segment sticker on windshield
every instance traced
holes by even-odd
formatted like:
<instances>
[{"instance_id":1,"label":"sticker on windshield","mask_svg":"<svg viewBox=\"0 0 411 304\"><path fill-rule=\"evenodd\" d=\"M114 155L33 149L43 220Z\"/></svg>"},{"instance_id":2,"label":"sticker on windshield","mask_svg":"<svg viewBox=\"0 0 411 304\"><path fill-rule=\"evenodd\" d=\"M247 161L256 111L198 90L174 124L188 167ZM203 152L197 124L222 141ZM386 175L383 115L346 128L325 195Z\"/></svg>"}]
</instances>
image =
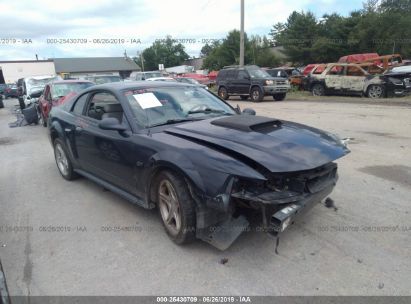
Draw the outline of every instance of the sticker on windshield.
<instances>
[{"instance_id":1,"label":"sticker on windshield","mask_svg":"<svg viewBox=\"0 0 411 304\"><path fill-rule=\"evenodd\" d=\"M145 93L133 95L133 96L138 103L141 107L142 109L146 109L155 107L159 107L163 105L162 104L153 93L149 92L150 93Z\"/></svg>"}]
</instances>

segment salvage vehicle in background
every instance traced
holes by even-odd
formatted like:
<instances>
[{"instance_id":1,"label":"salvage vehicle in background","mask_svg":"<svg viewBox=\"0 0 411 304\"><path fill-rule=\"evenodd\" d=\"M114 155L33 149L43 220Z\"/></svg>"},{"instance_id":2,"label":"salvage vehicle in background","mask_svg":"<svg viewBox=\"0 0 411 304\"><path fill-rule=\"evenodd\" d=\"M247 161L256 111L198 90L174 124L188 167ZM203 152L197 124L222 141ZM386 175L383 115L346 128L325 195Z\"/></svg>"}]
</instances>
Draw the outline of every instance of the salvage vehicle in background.
<instances>
[{"instance_id":1,"label":"salvage vehicle in background","mask_svg":"<svg viewBox=\"0 0 411 304\"><path fill-rule=\"evenodd\" d=\"M267 72L255 65L248 65L243 67L237 66L231 66L225 67L219 71L217 78L217 82L218 96L224 100L228 99L231 95L238 95L242 100L246 100L250 97L252 102L259 102L263 100L264 96L272 96L277 101L284 100L287 92L290 88L288 80L281 77L273 77L267 73Z\"/></svg>"},{"instance_id":2,"label":"salvage vehicle in background","mask_svg":"<svg viewBox=\"0 0 411 304\"><path fill-rule=\"evenodd\" d=\"M8 85L6 84L0 84L0 95L4 95L6 90L8 87Z\"/></svg>"},{"instance_id":3,"label":"salvage vehicle in background","mask_svg":"<svg viewBox=\"0 0 411 304\"><path fill-rule=\"evenodd\" d=\"M81 80L61 80L49 83L46 85L42 94L39 99L39 103L38 108L39 112L39 116L43 126L46 127L47 125L48 114L53 106L57 106L62 104L68 99L74 96L79 92L89 87L94 85L94 83L89 81Z\"/></svg>"},{"instance_id":4,"label":"salvage vehicle in background","mask_svg":"<svg viewBox=\"0 0 411 304\"><path fill-rule=\"evenodd\" d=\"M203 88L208 90L208 86L202 84L195 79L187 77L175 77L174 79L179 82L184 83L191 84L202 87Z\"/></svg>"},{"instance_id":5,"label":"salvage vehicle in background","mask_svg":"<svg viewBox=\"0 0 411 304\"><path fill-rule=\"evenodd\" d=\"M17 85L13 83L11 84L7 84L7 86L4 91L3 94L4 95L6 99L10 97L13 98L17 98L18 96L18 92Z\"/></svg>"},{"instance_id":6,"label":"salvage vehicle in background","mask_svg":"<svg viewBox=\"0 0 411 304\"><path fill-rule=\"evenodd\" d=\"M33 76L19 79L17 84L18 88L18 97L20 105L22 109L31 103L33 103L38 100L31 99L31 96L35 95L39 92L43 91L46 84L52 81L62 79L58 76L50 75L46 75L44 76Z\"/></svg>"},{"instance_id":7,"label":"salvage vehicle in background","mask_svg":"<svg viewBox=\"0 0 411 304\"><path fill-rule=\"evenodd\" d=\"M288 79L291 86L296 88L298 89L302 89L303 87L303 80L304 76L301 72L301 71L294 67L281 67L277 68L268 68L264 70L273 77L282 77Z\"/></svg>"},{"instance_id":8,"label":"salvage vehicle in background","mask_svg":"<svg viewBox=\"0 0 411 304\"><path fill-rule=\"evenodd\" d=\"M389 96L401 96L411 91L411 85L410 83L411 73L397 73L389 72L379 75L380 74L373 75L364 70L359 64L331 63L333 64L319 65L312 70L307 79L306 87L311 91L314 96L321 96L329 94L364 95L370 98L383 98Z\"/></svg>"},{"instance_id":9,"label":"salvage vehicle in background","mask_svg":"<svg viewBox=\"0 0 411 304\"><path fill-rule=\"evenodd\" d=\"M118 82L122 81L122 78L120 76L116 75L93 75L95 76L90 76L84 77L84 80L87 80L96 84L102 84L114 82Z\"/></svg>"},{"instance_id":10,"label":"salvage vehicle in background","mask_svg":"<svg viewBox=\"0 0 411 304\"><path fill-rule=\"evenodd\" d=\"M130 80L136 81L145 80L149 79L150 78L162 77L163 76L161 72L159 71L148 71L144 72L132 72L130 75Z\"/></svg>"},{"instance_id":11,"label":"salvage vehicle in background","mask_svg":"<svg viewBox=\"0 0 411 304\"><path fill-rule=\"evenodd\" d=\"M137 205L150 209L157 207L165 229L170 238L179 245L198 238L222 250L228 248L249 225L249 216L258 217L265 231L277 235L282 232L300 216L331 193L337 181L337 166L334 161L350 152L342 141L334 135L314 128L287 121L260 116L248 115L252 110L235 109L212 93L199 87L175 82L151 82L107 84L90 87L61 106L52 108L49 118L49 137L54 150L57 167L63 178L71 180L80 175L86 177Z\"/></svg>"},{"instance_id":12,"label":"salvage vehicle in background","mask_svg":"<svg viewBox=\"0 0 411 304\"><path fill-rule=\"evenodd\" d=\"M150 81L154 81L169 82L176 82L176 80L174 78L170 77L153 77L145 80Z\"/></svg>"}]
</instances>

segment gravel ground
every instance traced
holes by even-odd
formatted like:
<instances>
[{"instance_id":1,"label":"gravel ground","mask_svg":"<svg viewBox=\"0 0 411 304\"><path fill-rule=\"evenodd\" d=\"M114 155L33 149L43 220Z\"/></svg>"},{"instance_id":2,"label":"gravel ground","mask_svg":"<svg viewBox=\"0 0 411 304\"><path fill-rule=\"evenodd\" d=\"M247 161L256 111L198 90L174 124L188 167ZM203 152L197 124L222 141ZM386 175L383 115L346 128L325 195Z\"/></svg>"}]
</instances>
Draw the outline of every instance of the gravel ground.
<instances>
[{"instance_id":1,"label":"gravel ground","mask_svg":"<svg viewBox=\"0 0 411 304\"><path fill-rule=\"evenodd\" d=\"M294 225L281 237L279 255L274 254L275 241L264 233L251 232L244 234L226 251L222 252L200 241L184 247L175 246L166 236L157 213L139 208L85 179L68 182L61 178L56 168L45 128L38 126L9 128L8 123L16 120L10 111L17 100L5 100L6 108L0 110L0 256L11 295L287 295L411 295L411 107L404 99L397 103L375 103L362 99L338 102L329 96L318 101L294 101L289 98L282 102L265 102L254 104L233 99L231 104L254 108L259 114L303 123L352 138L350 144L351 154L338 161L340 179L332 195L338 210L328 209L322 205L317 205L299 222ZM129 227L133 231L118 230L114 227ZM58 227L58 231L51 231L51 227Z\"/></svg>"}]
</instances>

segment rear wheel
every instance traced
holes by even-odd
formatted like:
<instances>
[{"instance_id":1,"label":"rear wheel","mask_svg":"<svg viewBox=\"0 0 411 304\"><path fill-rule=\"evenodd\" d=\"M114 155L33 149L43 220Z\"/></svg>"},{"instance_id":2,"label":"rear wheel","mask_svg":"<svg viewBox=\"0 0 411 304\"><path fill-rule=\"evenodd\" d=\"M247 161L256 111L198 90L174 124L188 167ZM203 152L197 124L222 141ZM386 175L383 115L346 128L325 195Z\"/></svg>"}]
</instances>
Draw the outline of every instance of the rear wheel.
<instances>
[{"instance_id":1,"label":"rear wheel","mask_svg":"<svg viewBox=\"0 0 411 304\"><path fill-rule=\"evenodd\" d=\"M280 93L278 94L274 94L273 96L274 100L279 101L281 101L285 99L286 95L286 93Z\"/></svg>"},{"instance_id":2,"label":"rear wheel","mask_svg":"<svg viewBox=\"0 0 411 304\"><path fill-rule=\"evenodd\" d=\"M370 98L375 98L373 99L379 98L383 98L385 93L384 90L384 88L380 85L370 85L368 88L367 92L367 96Z\"/></svg>"},{"instance_id":3,"label":"rear wheel","mask_svg":"<svg viewBox=\"0 0 411 304\"><path fill-rule=\"evenodd\" d=\"M218 90L218 96L223 99L226 100L229 98L228 92L226 88L224 87L220 87Z\"/></svg>"},{"instance_id":4,"label":"rear wheel","mask_svg":"<svg viewBox=\"0 0 411 304\"><path fill-rule=\"evenodd\" d=\"M251 89L250 96L252 101L255 102L259 102L263 100L264 96L262 90L258 87L254 87Z\"/></svg>"},{"instance_id":5,"label":"rear wheel","mask_svg":"<svg viewBox=\"0 0 411 304\"><path fill-rule=\"evenodd\" d=\"M185 181L174 173L167 171L165 171L160 173L156 180L157 206L164 226L168 235L175 243L180 244L189 243L195 239L195 225L196 221L195 210L195 203L191 196Z\"/></svg>"},{"instance_id":6,"label":"rear wheel","mask_svg":"<svg viewBox=\"0 0 411 304\"><path fill-rule=\"evenodd\" d=\"M67 151L63 143L60 139L56 139L54 142L54 153L57 166L62 176L67 180L72 180L78 177L78 175L74 172L72 164L70 159L68 156Z\"/></svg>"},{"instance_id":7,"label":"rear wheel","mask_svg":"<svg viewBox=\"0 0 411 304\"><path fill-rule=\"evenodd\" d=\"M323 85L321 84L315 84L312 88L312 92L313 96L324 96L325 94L325 89Z\"/></svg>"}]
</instances>

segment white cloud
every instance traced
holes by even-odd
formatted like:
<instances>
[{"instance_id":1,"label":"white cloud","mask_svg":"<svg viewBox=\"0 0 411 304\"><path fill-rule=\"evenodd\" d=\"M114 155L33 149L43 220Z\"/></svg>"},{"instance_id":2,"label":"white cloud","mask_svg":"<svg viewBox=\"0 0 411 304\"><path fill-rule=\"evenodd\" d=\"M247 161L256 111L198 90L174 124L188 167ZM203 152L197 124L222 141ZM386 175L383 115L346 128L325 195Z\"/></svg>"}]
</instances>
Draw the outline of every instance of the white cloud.
<instances>
[{"instance_id":1,"label":"white cloud","mask_svg":"<svg viewBox=\"0 0 411 304\"><path fill-rule=\"evenodd\" d=\"M26 0L0 3L0 19L2 23L0 30L0 37L30 38L35 42L31 45L0 45L0 60L9 59L33 59L36 53L42 57L99 56L121 56L126 48L129 55L134 55L137 50L141 50L151 44L156 38L163 38L167 35L182 39L193 38L201 41L202 38L222 38L232 29L239 28L240 18L240 0L182 0L166 1L162 0L112 1L107 0L99 1L95 0L47 1L32 1ZM337 4L339 0L301 0L297 1L281 0L245 0L245 29L248 34L267 34L274 23L284 22L293 10L301 11L313 7L315 11L319 4L331 8ZM98 38L109 38L140 39L142 44L122 44L52 45L46 43L46 38ZM198 55L202 45L198 43L192 44L186 43L186 49L190 55ZM361 0L352 0L358 2L361 6Z\"/></svg>"}]
</instances>

